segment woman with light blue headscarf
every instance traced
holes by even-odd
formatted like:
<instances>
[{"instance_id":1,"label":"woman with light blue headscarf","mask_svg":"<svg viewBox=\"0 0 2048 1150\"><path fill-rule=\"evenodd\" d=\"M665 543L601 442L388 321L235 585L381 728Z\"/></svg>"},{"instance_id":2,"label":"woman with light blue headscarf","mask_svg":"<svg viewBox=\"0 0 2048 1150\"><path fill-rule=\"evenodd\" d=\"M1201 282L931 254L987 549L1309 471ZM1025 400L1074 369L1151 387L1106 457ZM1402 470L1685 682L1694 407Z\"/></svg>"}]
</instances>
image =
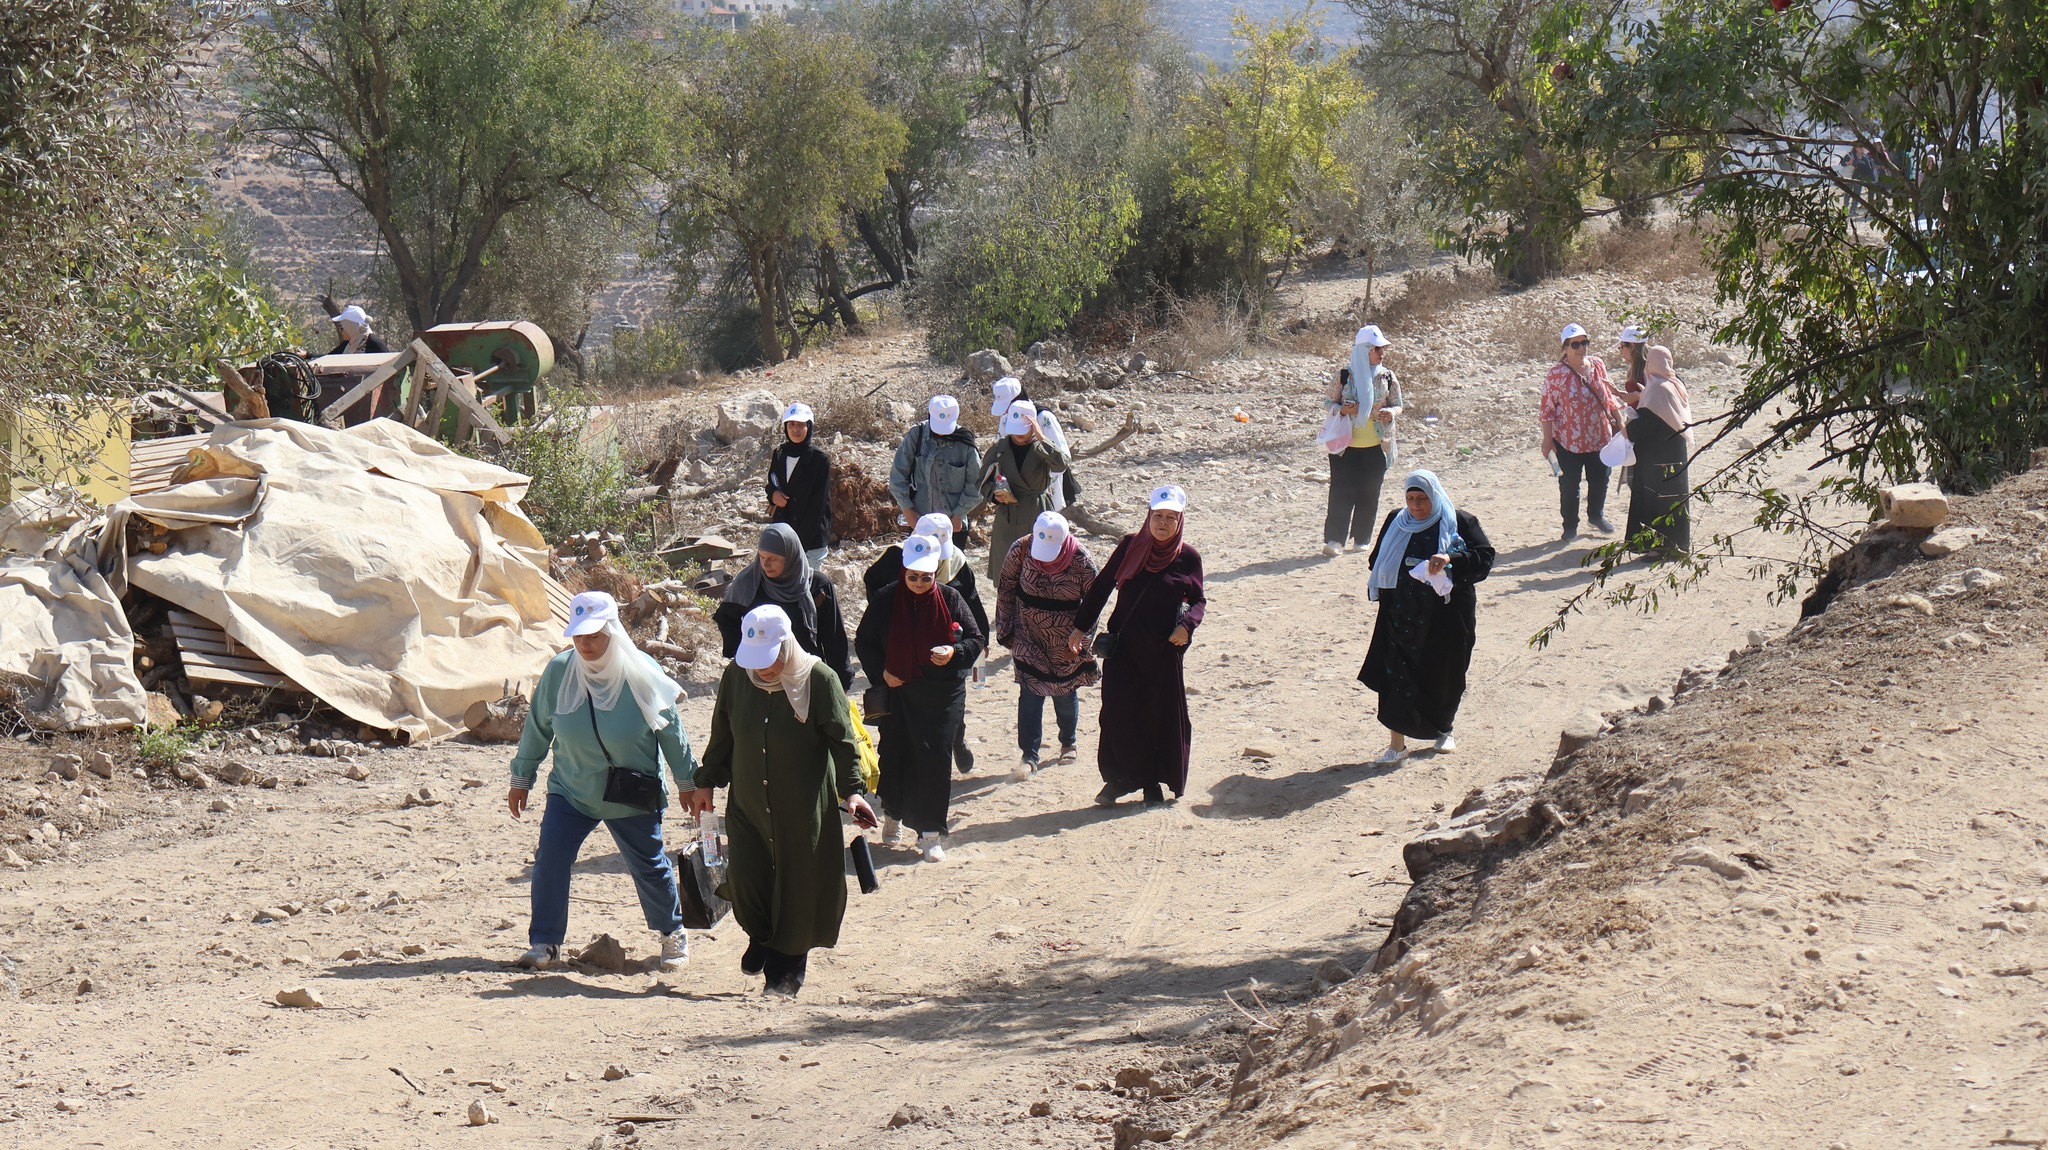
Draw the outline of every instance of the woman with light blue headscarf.
<instances>
[{"instance_id":1,"label":"woman with light blue headscarf","mask_svg":"<svg viewBox=\"0 0 2048 1150\"><path fill-rule=\"evenodd\" d=\"M1377 762L1395 764L1409 755L1408 738L1434 742L1436 753L1449 753L1457 748L1452 732L1476 638L1476 584L1488 576L1496 553L1475 516L1456 509L1435 473L1418 469L1406 476L1406 505L1387 516L1372 553L1368 597L1381 605L1359 681L1379 695L1378 719L1390 732L1390 745Z\"/></svg>"}]
</instances>

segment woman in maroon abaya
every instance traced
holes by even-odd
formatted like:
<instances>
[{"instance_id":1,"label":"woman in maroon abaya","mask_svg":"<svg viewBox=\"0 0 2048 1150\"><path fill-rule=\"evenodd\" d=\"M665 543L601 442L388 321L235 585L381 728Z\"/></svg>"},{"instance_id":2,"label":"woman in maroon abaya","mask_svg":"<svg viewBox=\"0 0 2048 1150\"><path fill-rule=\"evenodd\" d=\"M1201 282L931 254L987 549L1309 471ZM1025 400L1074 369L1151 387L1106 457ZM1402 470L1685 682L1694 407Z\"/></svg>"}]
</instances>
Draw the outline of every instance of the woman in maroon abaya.
<instances>
[{"instance_id":1,"label":"woman in maroon abaya","mask_svg":"<svg viewBox=\"0 0 2048 1150\"><path fill-rule=\"evenodd\" d=\"M1169 788L1177 799L1186 789L1191 733L1184 679L1185 649L1204 616L1205 602L1201 556L1181 540L1187 496L1181 487L1167 484L1152 492L1146 529L1124 536L1103 567L1113 578L1097 579L1078 607L1070 643L1076 652L1084 649L1113 590L1118 598L1105 634L1111 645L1103 660L1098 768L1106 784L1095 798L1099 805L1113 805L1121 796L1142 789L1148 807L1167 803L1163 791Z\"/></svg>"}]
</instances>

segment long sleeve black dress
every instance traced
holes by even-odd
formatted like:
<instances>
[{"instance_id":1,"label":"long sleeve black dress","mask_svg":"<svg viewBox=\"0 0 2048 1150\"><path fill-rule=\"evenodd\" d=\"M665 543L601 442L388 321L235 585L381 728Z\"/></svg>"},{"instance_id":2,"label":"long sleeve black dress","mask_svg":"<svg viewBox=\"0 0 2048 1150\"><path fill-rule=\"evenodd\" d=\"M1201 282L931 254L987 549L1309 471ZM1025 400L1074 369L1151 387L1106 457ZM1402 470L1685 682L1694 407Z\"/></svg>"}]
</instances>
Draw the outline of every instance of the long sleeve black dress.
<instances>
[{"instance_id":1,"label":"long sleeve black dress","mask_svg":"<svg viewBox=\"0 0 2048 1150\"><path fill-rule=\"evenodd\" d=\"M850 689L854 675L844 619L833 582L822 573L813 572L809 589L817 612L817 632L810 631L797 611L784 608L791 621L791 632L803 650L819 657L839 676L843 689ZM755 602L743 606L733 602L721 602L711 616L721 632L723 657L730 659L738 649L744 616L754 608L775 602L768 594L764 579L762 590L755 597Z\"/></svg>"},{"instance_id":2,"label":"long sleeve black dress","mask_svg":"<svg viewBox=\"0 0 2048 1150\"><path fill-rule=\"evenodd\" d=\"M1395 587L1380 590L1378 614L1359 681L1379 695L1378 718L1384 727L1408 737L1434 741L1451 732L1465 688L1468 668L1476 640L1476 584L1488 577L1496 552L1476 518L1463 510L1456 512L1457 529L1464 542L1448 556L1453 589L1447 602L1425 583L1408 577L1406 569L1436 553L1437 531L1421 529L1409 536L1402 574ZM1386 516L1372 554L1375 562L1399 509Z\"/></svg>"},{"instance_id":3,"label":"long sleeve black dress","mask_svg":"<svg viewBox=\"0 0 2048 1150\"><path fill-rule=\"evenodd\" d=\"M1116 641L1111 655L1103 661L1098 768L1106 784L1120 794L1159 784L1179 795L1186 790L1192 731L1184 679L1186 648L1167 641L1176 626L1186 626L1192 636L1206 615L1202 560L1195 548L1184 544L1172 563L1156 574L1141 569L1117 590L1114 577L1130 547L1149 547L1148 536L1127 534L1103 565L1102 570L1076 611L1075 630L1091 634L1113 590L1118 601L1107 624Z\"/></svg>"},{"instance_id":4,"label":"long sleeve black dress","mask_svg":"<svg viewBox=\"0 0 2048 1150\"><path fill-rule=\"evenodd\" d=\"M1689 494L1688 445L1684 434L1653 412L1638 410L1628 424L1627 433L1635 448L1636 460L1631 482L1631 498L1627 521L1627 539L1634 540L1647 531L1653 539L1651 547L1683 552L1691 550L1687 498Z\"/></svg>"},{"instance_id":5,"label":"long sleeve black dress","mask_svg":"<svg viewBox=\"0 0 2048 1150\"><path fill-rule=\"evenodd\" d=\"M946 833L950 801L953 751L964 723L966 677L985 647L986 637L957 591L942 584L933 592L945 596L948 613L961 630L952 658L946 666L921 665L919 675L901 686L888 688L888 713L879 720L880 802L884 812L920 833ZM904 593L900 581L873 594L854 640L858 656L871 684L884 685L889 631L897 594Z\"/></svg>"}]
</instances>

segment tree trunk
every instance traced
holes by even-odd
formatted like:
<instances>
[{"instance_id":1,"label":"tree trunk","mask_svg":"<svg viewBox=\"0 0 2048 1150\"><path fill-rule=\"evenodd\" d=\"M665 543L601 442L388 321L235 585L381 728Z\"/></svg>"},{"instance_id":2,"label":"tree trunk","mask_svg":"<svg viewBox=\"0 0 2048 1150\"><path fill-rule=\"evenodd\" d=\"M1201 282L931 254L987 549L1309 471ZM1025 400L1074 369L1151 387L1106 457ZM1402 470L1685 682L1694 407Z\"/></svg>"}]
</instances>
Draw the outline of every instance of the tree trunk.
<instances>
[{"instance_id":1,"label":"tree trunk","mask_svg":"<svg viewBox=\"0 0 2048 1150\"><path fill-rule=\"evenodd\" d=\"M748 251L749 273L755 295L758 312L758 330L763 358L769 364L780 363L785 358L779 328L776 293L773 277L775 273L774 246L769 244L762 250L752 248Z\"/></svg>"},{"instance_id":2,"label":"tree trunk","mask_svg":"<svg viewBox=\"0 0 2048 1150\"><path fill-rule=\"evenodd\" d=\"M862 329L859 316L851 300L846 293L843 271L839 263L835 249L828 243L821 243L819 249L819 261L822 274L822 283L828 300L849 332L858 332Z\"/></svg>"},{"instance_id":3,"label":"tree trunk","mask_svg":"<svg viewBox=\"0 0 2048 1150\"><path fill-rule=\"evenodd\" d=\"M914 227L915 200L906 175L899 170L892 170L887 176L895 205L899 240L903 254L902 266L897 277L898 283L915 279L917 257L920 250L920 242Z\"/></svg>"},{"instance_id":4,"label":"tree trunk","mask_svg":"<svg viewBox=\"0 0 2048 1150\"><path fill-rule=\"evenodd\" d=\"M905 279L905 265L889 247L882 236L871 211L864 209L852 213L855 230L886 277L894 284L902 284Z\"/></svg>"},{"instance_id":5,"label":"tree trunk","mask_svg":"<svg viewBox=\"0 0 2048 1150\"><path fill-rule=\"evenodd\" d=\"M787 336L783 351L784 359L793 359L802 355L804 346L802 333L795 323L794 312L789 296L787 270L782 251L778 248L771 251L770 255L773 262L773 274L771 280L776 308L775 317Z\"/></svg>"}]
</instances>

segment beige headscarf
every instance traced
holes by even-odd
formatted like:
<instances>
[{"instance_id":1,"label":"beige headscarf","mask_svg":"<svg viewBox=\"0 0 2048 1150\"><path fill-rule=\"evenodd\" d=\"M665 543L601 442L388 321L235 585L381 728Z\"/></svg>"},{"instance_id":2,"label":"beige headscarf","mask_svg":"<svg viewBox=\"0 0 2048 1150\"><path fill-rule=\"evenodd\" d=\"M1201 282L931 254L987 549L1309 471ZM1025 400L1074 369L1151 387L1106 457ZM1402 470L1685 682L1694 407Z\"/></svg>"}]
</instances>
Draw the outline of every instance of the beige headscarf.
<instances>
[{"instance_id":1,"label":"beige headscarf","mask_svg":"<svg viewBox=\"0 0 2048 1150\"><path fill-rule=\"evenodd\" d=\"M1645 386L1639 401L1640 408L1656 414L1675 430L1683 434L1689 450L1693 442L1689 427L1692 422L1688 394L1682 382L1675 376L1671 351L1663 345L1651 345L1646 352Z\"/></svg>"},{"instance_id":2,"label":"beige headscarf","mask_svg":"<svg viewBox=\"0 0 2048 1150\"><path fill-rule=\"evenodd\" d=\"M800 723L807 723L811 701L811 671L821 659L802 649L793 636L785 636L781 648L779 673L774 678L767 678L759 671L749 670L748 674L754 685L765 691L786 693L793 713Z\"/></svg>"}]
</instances>

